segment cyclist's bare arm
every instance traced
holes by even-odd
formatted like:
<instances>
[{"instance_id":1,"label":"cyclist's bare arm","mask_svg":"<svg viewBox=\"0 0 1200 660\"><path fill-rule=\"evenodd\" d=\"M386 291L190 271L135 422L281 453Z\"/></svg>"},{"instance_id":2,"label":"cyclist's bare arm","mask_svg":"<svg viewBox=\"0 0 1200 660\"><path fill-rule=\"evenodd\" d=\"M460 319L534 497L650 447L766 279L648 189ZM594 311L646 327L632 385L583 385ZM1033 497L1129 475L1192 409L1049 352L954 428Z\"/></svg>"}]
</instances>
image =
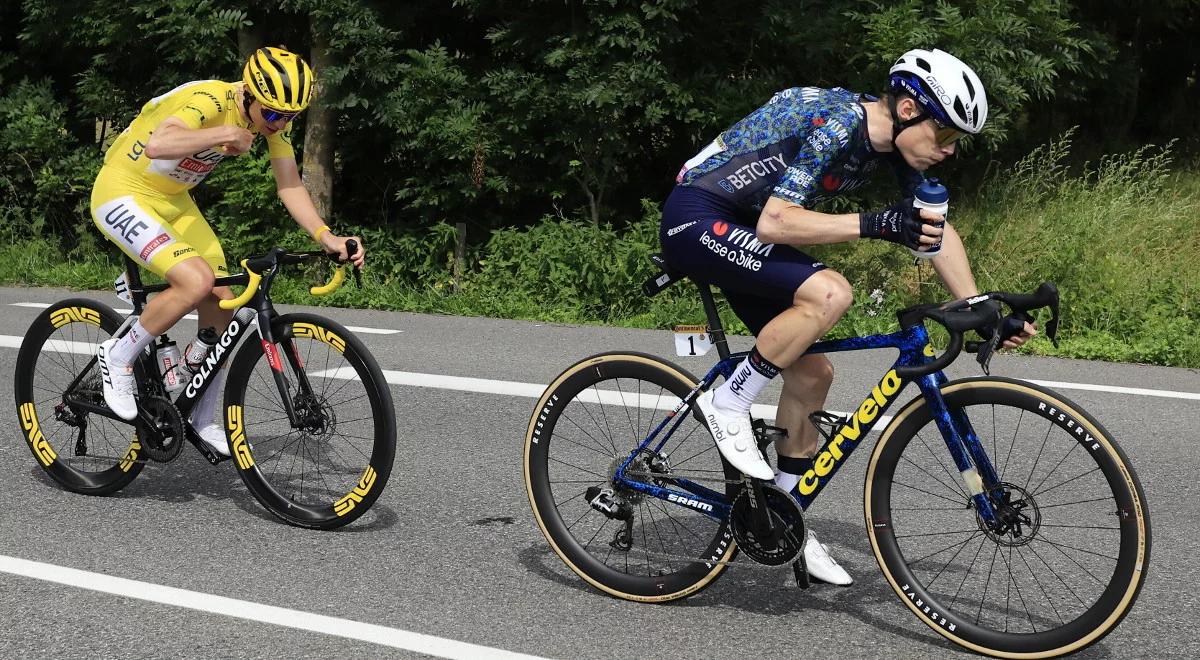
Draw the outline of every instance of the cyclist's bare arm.
<instances>
[{"instance_id":1,"label":"cyclist's bare arm","mask_svg":"<svg viewBox=\"0 0 1200 660\"><path fill-rule=\"evenodd\" d=\"M948 223L944 224L941 252L931 260L935 270L939 275L953 296L960 299L978 295L980 292L976 284L962 240L953 227ZM1037 332L1035 324L1025 323L1023 334L1014 337L1002 343L1004 348L1013 348L1024 343Z\"/></svg>"},{"instance_id":2,"label":"cyclist's bare arm","mask_svg":"<svg viewBox=\"0 0 1200 660\"><path fill-rule=\"evenodd\" d=\"M277 194L292 217L311 237L325 224L316 208L301 178L294 158L271 158L271 163L277 186ZM365 250L362 239L356 236L340 236L325 230L317 240L327 252L336 253L343 259L347 257L345 244L348 239L355 239L360 247L352 259L353 263L360 268L364 264Z\"/></svg>"},{"instance_id":3,"label":"cyclist's bare arm","mask_svg":"<svg viewBox=\"0 0 1200 660\"><path fill-rule=\"evenodd\" d=\"M243 153L249 149L254 137L250 131L236 126L223 126L195 129L190 128L181 120L175 117L168 117L153 131L147 144L146 153L150 158L167 160L183 158L207 149L221 147L227 155L237 155Z\"/></svg>"},{"instance_id":4,"label":"cyclist's bare arm","mask_svg":"<svg viewBox=\"0 0 1200 660\"><path fill-rule=\"evenodd\" d=\"M838 243L859 239L859 219L857 214L828 214L808 209L778 197L771 196L767 201L760 214L756 229L758 240L764 243L775 243L796 246Z\"/></svg>"},{"instance_id":5,"label":"cyclist's bare arm","mask_svg":"<svg viewBox=\"0 0 1200 660\"><path fill-rule=\"evenodd\" d=\"M931 260L934 268L951 294L956 298L964 298L980 294L978 290L962 240L951 224L947 222L943 226L942 244L940 253Z\"/></svg>"}]
</instances>

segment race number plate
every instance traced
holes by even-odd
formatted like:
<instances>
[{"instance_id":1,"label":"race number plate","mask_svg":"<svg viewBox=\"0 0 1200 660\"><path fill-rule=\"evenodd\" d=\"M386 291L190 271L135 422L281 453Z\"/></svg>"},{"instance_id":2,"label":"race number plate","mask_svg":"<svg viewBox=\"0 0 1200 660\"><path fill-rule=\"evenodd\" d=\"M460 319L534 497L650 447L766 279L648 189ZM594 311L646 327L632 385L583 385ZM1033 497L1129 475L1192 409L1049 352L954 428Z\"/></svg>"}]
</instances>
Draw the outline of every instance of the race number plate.
<instances>
[{"instance_id":1,"label":"race number plate","mask_svg":"<svg viewBox=\"0 0 1200 660\"><path fill-rule=\"evenodd\" d=\"M678 356L703 356L712 348L711 336L706 325L676 325L674 331L676 352Z\"/></svg>"},{"instance_id":2,"label":"race number plate","mask_svg":"<svg viewBox=\"0 0 1200 660\"><path fill-rule=\"evenodd\" d=\"M114 282L114 288L115 294L118 299L127 303L132 304L132 299L129 290L129 288L126 277L126 273L122 273Z\"/></svg>"}]
</instances>

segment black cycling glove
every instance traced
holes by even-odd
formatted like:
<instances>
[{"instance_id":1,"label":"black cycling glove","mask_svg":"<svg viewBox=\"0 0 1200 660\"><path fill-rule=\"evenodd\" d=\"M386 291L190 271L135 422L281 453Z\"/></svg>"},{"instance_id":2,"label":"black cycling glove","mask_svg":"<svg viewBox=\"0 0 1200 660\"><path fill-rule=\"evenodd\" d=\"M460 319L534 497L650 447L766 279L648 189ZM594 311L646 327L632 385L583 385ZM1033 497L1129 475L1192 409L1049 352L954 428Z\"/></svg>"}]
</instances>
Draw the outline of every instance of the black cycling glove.
<instances>
[{"instance_id":1,"label":"black cycling glove","mask_svg":"<svg viewBox=\"0 0 1200 660\"><path fill-rule=\"evenodd\" d=\"M1009 340L1022 334L1026 322L1034 320L1028 314L1018 312L1004 316L996 326L987 325L977 329L978 334L985 339L990 340L998 327L1000 339L996 343L997 347ZM1002 314L1000 304L992 299L974 305L975 309L985 308L992 312L997 318Z\"/></svg>"},{"instance_id":2,"label":"black cycling glove","mask_svg":"<svg viewBox=\"0 0 1200 660\"><path fill-rule=\"evenodd\" d=\"M881 211L860 213L860 236L864 238L883 239L915 250L924 245L919 241L922 234L922 222L917 209L913 207L913 197L904 199Z\"/></svg>"}]
</instances>

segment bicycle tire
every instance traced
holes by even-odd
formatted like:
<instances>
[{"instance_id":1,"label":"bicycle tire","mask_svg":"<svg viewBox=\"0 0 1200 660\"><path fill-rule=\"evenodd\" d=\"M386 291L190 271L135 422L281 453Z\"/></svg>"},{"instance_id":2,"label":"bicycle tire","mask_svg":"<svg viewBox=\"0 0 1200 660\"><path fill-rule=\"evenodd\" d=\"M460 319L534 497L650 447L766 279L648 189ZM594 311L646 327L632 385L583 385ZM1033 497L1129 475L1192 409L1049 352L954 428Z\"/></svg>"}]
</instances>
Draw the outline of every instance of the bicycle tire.
<instances>
[{"instance_id":1,"label":"bicycle tire","mask_svg":"<svg viewBox=\"0 0 1200 660\"><path fill-rule=\"evenodd\" d=\"M314 314L294 313L272 319L275 356L269 358L260 342L248 342L239 349L230 368L224 403L226 437L238 472L250 492L269 512L289 524L310 529L335 529L357 520L378 500L389 478L395 455L396 433L395 411L389 388L377 363L360 339L336 322ZM288 382L290 400L298 412L311 411L310 423L297 430L291 426L271 372L276 359ZM299 373L311 384L310 392L301 388ZM314 475L305 469L311 464L317 464ZM329 465L320 466L323 457Z\"/></svg>"},{"instance_id":2,"label":"bicycle tire","mask_svg":"<svg viewBox=\"0 0 1200 660\"><path fill-rule=\"evenodd\" d=\"M1016 532L998 535L983 528L969 506L969 494L946 450L941 458L936 452L945 444L935 425L924 438L921 431L934 421L923 396L907 404L883 433L867 468L864 502L868 535L878 564L895 592L920 619L951 642L980 653L1003 658L1049 658L1076 652L1108 635L1131 609L1146 578L1151 544L1149 516L1142 488L1126 456L1100 424L1076 404L1049 390L1013 379L984 377L951 382L941 390L951 414L966 414L1023 519ZM1002 587L992 579L997 565L1009 571ZM913 527L937 530L926 534L896 533ZM1078 501L1062 501L1080 488L1087 493ZM1016 420L1015 430L1001 429L1000 421ZM1082 564L1085 560L1101 563L1095 573ZM984 581L981 559L989 564ZM949 540L951 546L928 553ZM914 499L926 504L903 506ZM970 580L969 598L962 593ZM1037 454L1031 451L1041 435ZM1002 588L1004 613L1000 617Z\"/></svg>"},{"instance_id":3,"label":"bicycle tire","mask_svg":"<svg viewBox=\"0 0 1200 660\"><path fill-rule=\"evenodd\" d=\"M64 404L65 391L81 372L85 374L73 394L104 406L99 372L94 359L96 346L119 328L123 319L107 305L83 298L61 300L45 309L31 324L21 345L15 366L14 390L21 433L38 464L49 477L68 491L91 495L107 495L122 489L141 473L144 463L139 460L141 446L133 426L100 415L82 414ZM84 426L72 426L67 420Z\"/></svg>"},{"instance_id":4,"label":"bicycle tire","mask_svg":"<svg viewBox=\"0 0 1200 660\"><path fill-rule=\"evenodd\" d=\"M638 353L606 353L587 358L566 369L549 385L536 406L526 434L524 452L524 474L527 493L534 517L554 552L579 576L601 591L622 599L643 602L666 602L693 595L712 584L738 552L726 521L718 521L684 507L647 496L637 503L629 550L619 550L615 534L604 557L596 539L621 529L625 523L611 519L591 507L582 495L588 486L605 484L615 467L682 398L695 387L696 379L681 368L654 356ZM694 413L663 448L672 470L679 468L724 482L719 490L732 499L740 475L720 457L700 420ZM592 468L571 467L584 478L555 480L551 474L577 458L567 453L583 451ZM646 575L630 573L630 559L638 545L645 554ZM587 421L596 422L596 434L606 437L606 446L582 428ZM663 530L674 531L677 540L668 547ZM680 530L689 531L697 542L686 541ZM617 423L622 438L613 437L612 426ZM622 554L612 557L613 549L624 553L624 570L620 567ZM561 445L558 455L569 460L553 457L550 450ZM607 412L616 406L625 410L623 414ZM656 542L664 555L650 548ZM644 406L658 413L645 415ZM689 546L676 555L676 546ZM632 400L636 414L625 404ZM587 518L587 529L577 528ZM596 386L608 382L605 391ZM563 512L576 522L568 523ZM670 512L679 509L679 519Z\"/></svg>"}]
</instances>

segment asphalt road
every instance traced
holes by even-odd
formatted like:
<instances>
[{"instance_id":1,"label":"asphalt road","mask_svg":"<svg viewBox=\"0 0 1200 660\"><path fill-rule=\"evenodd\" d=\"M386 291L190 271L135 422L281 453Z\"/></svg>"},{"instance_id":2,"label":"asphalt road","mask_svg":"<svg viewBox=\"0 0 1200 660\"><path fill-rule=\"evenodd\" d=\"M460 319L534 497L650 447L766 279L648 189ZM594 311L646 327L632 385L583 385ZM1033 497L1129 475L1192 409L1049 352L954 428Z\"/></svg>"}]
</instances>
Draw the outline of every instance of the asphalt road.
<instances>
[{"instance_id":1,"label":"asphalt road","mask_svg":"<svg viewBox=\"0 0 1200 660\"><path fill-rule=\"evenodd\" d=\"M5 406L0 421L0 555L528 654L563 658L808 656L868 658L969 657L918 622L886 585L871 556L862 523L861 486L867 451L852 459L806 518L857 581L852 588L795 589L789 567L771 571L733 566L716 584L694 598L661 607L607 598L576 577L550 550L531 517L520 468L523 437L534 402L518 386L503 394L414 385L393 385L400 437L392 480L370 514L336 533L307 531L279 524L250 497L229 462L213 468L189 448L173 463L151 466L115 497L87 497L63 492L41 473L21 435L14 405ZM52 583L0 571L0 657L409 657L416 654L357 640ZM1200 500L1200 404L1198 400L1080 390L1062 391L1101 420L1130 456L1147 493L1154 533L1149 577L1136 606L1117 630L1080 657L1196 657L1200 547L1192 503ZM634 349L666 356L699 373L712 364L710 358L674 358L670 333L372 311L323 309L343 324L401 331L393 334L360 334L384 369L542 385L582 356L606 350ZM1200 393L1200 374L1191 370L1042 358L1000 357L993 373L1044 380ZM843 411L858 403L891 361L886 351L832 356L838 374L828 406ZM77 294L122 307L111 295L0 287L0 336L20 337L40 310L13 303L46 303ZM0 345L0 398L11 402L16 348ZM965 358L950 371L952 376L976 372ZM175 338L187 341L196 325L184 320Z\"/></svg>"}]
</instances>

